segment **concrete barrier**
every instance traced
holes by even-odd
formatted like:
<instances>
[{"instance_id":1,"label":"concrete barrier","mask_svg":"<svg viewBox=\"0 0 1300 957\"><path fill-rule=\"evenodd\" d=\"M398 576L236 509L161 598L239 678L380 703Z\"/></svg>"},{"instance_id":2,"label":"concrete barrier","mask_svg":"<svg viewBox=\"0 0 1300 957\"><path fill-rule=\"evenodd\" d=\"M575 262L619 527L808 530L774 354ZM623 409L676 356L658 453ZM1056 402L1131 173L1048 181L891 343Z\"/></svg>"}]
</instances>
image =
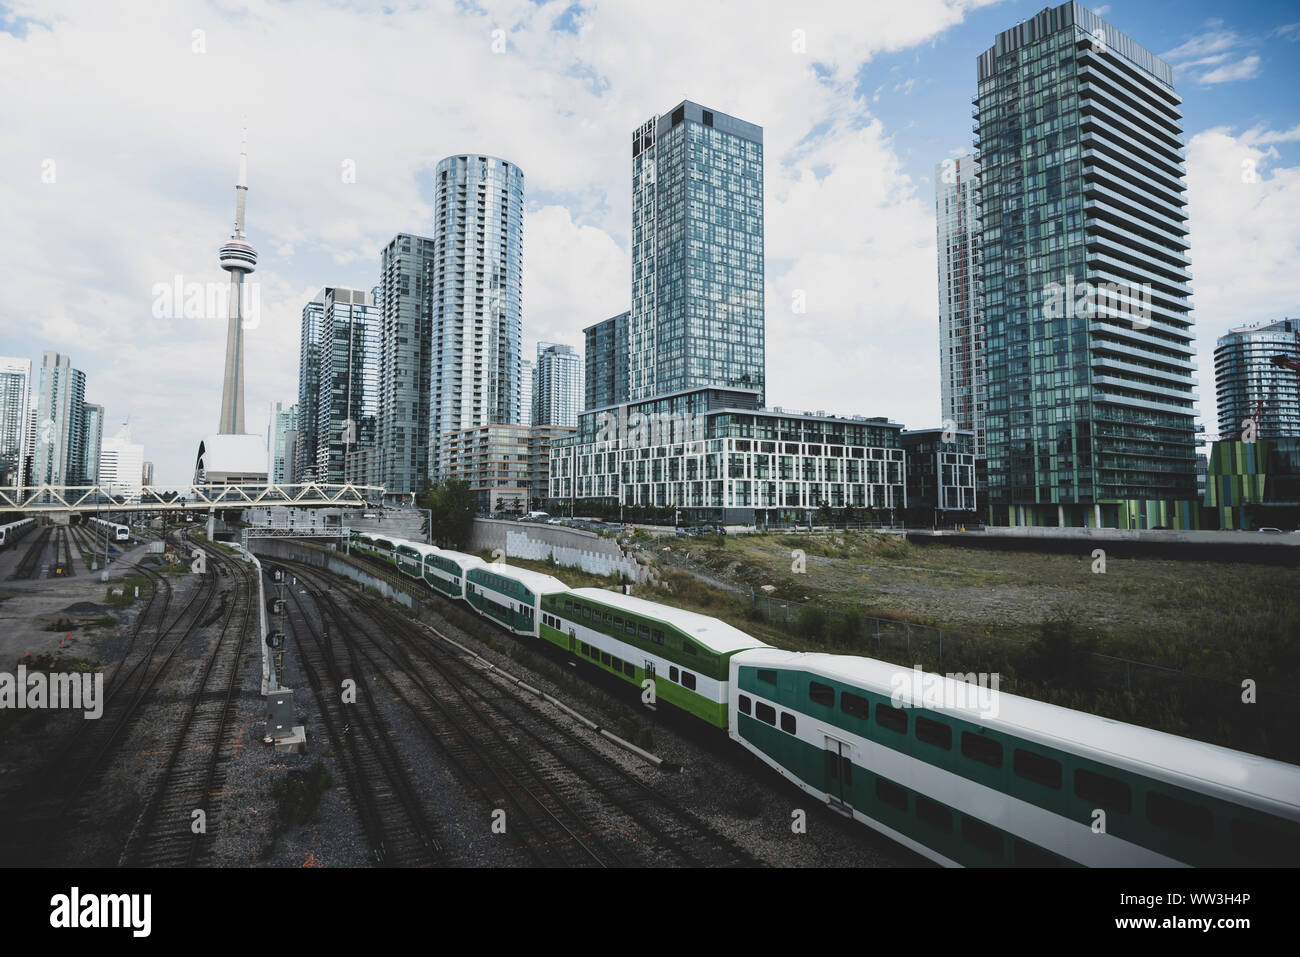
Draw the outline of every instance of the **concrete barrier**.
<instances>
[{"instance_id":1,"label":"concrete barrier","mask_svg":"<svg viewBox=\"0 0 1300 957\"><path fill-rule=\"evenodd\" d=\"M502 550L507 560L512 557L541 561L552 559L561 566L579 568L590 573L611 577L624 576L633 582L641 582L647 570L624 552L616 542L586 530L558 526L476 518L470 546L475 550Z\"/></svg>"}]
</instances>

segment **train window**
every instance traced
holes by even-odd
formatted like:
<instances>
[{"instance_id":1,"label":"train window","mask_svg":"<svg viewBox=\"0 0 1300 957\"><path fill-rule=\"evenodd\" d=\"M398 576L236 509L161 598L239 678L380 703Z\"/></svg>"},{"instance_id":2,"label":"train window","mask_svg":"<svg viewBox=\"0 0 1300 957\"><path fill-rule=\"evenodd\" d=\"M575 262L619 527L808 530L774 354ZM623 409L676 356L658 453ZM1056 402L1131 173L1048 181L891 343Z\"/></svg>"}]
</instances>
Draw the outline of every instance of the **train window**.
<instances>
[{"instance_id":1,"label":"train window","mask_svg":"<svg viewBox=\"0 0 1300 957\"><path fill-rule=\"evenodd\" d=\"M775 670L763 669L759 669L756 674L757 680L774 685L777 683L777 676Z\"/></svg>"},{"instance_id":2,"label":"train window","mask_svg":"<svg viewBox=\"0 0 1300 957\"><path fill-rule=\"evenodd\" d=\"M781 730L787 733L796 734L796 721L795 716L787 712L782 712L780 716L780 722Z\"/></svg>"},{"instance_id":3,"label":"train window","mask_svg":"<svg viewBox=\"0 0 1300 957\"><path fill-rule=\"evenodd\" d=\"M670 666L669 671L669 679L673 682L679 682L679 673L678 668L674 666Z\"/></svg>"},{"instance_id":4,"label":"train window","mask_svg":"<svg viewBox=\"0 0 1300 957\"><path fill-rule=\"evenodd\" d=\"M1060 789L1062 780L1062 769L1060 763L1031 751L1016 748L1013 754L1013 768L1015 775L1045 787Z\"/></svg>"},{"instance_id":5,"label":"train window","mask_svg":"<svg viewBox=\"0 0 1300 957\"><path fill-rule=\"evenodd\" d=\"M651 640L655 645L664 645L664 631L655 628L652 632Z\"/></svg>"},{"instance_id":6,"label":"train window","mask_svg":"<svg viewBox=\"0 0 1300 957\"><path fill-rule=\"evenodd\" d=\"M608 666L610 663L611 657L609 653L601 652L601 664Z\"/></svg>"},{"instance_id":7,"label":"train window","mask_svg":"<svg viewBox=\"0 0 1300 957\"><path fill-rule=\"evenodd\" d=\"M622 671L622 659L614 655L611 660L611 665L614 670L618 671Z\"/></svg>"},{"instance_id":8,"label":"train window","mask_svg":"<svg viewBox=\"0 0 1300 957\"><path fill-rule=\"evenodd\" d=\"M755 716L760 720L771 725L775 726L776 722L776 711L772 706L762 702L756 702L755 707Z\"/></svg>"},{"instance_id":9,"label":"train window","mask_svg":"<svg viewBox=\"0 0 1300 957\"><path fill-rule=\"evenodd\" d=\"M923 716L917 715L915 722L915 733L917 738L924 743L947 750L951 749L952 733L951 728L945 724Z\"/></svg>"},{"instance_id":10,"label":"train window","mask_svg":"<svg viewBox=\"0 0 1300 957\"><path fill-rule=\"evenodd\" d=\"M611 622L611 615L608 613L602 613L602 617L603 623L608 624Z\"/></svg>"},{"instance_id":11,"label":"train window","mask_svg":"<svg viewBox=\"0 0 1300 957\"><path fill-rule=\"evenodd\" d=\"M882 777L876 777L875 792L877 798L884 803L901 811L907 811L907 793L906 789Z\"/></svg>"},{"instance_id":12,"label":"train window","mask_svg":"<svg viewBox=\"0 0 1300 957\"><path fill-rule=\"evenodd\" d=\"M589 608L584 607L581 609L582 613L582 617L586 620L591 620L592 616L591 612Z\"/></svg>"},{"instance_id":13,"label":"train window","mask_svg":"<svg viewBox=\"0 0 1300 957\"><path fill-rule=\"evenodd\" d=\"M644 638L649 637L649 627L643 624L639 624L637 632L639 636Z\"/></svg>"},{"instance_id":14,"label":"train window","mask_svg":"<svg viewBox=\"0 0 1300 957\"><path fill-rule=\"evenodd\" d=\"M1017 866L1034 867L1063 867L1066 861L1056 854L1024 841L1017 839L1013 841L1014 849L1014 862Z\"/></svg>"},{"instance_id":15,"label":"train window","mask_svg":"<svg viewBox=\"0 0 1300 957\"><path fill-rule=\"evenodd\" d=\"M571 610L574 608L574 604L572 600L566 599L564 603L564 607Z\"/></svg>"},{"instance_id":16,"label":"train window","mask_svg":"<svg viewBox=\"0 0 1300 957\"><path fill-rule=\"evenodd\" d=\"M624 627L624 621L622 617L614 617L614 623L615 627L621 629Z\"/></svg>"},{"instance_id":17,"label":"train window","mask_svg":"<svg viewBox=\"0 0 1300 957\"><path fill-rule=\"evenodd\" d=\"M692 673L683 671L681 677L681 684L686 688L690 690L696 690L696 676Z\"/></svg>"},{"instance_id":18,"label":"train window","mask_svg":"<svg viewBox=\"0 0 1300 957\"><path fill-rule=\"evenodd\" d=\"M738 708L741 714L751 715L752 700L747 696L742 694L738 696Z\"/></svg>"},{"instance_id":19,"label":"train window","mask_svg":"<svg viewBox=\"0 0 1300 957\"><path fill-rule=\"evenodd\" d=\"M868 700L850 692L841 692L841 710L847 715L864 720L869 720L870 704Z\"/></svg>"},{"instance_id":20,"label":"train window","mask_svg":"<svg viewBox=\"0 0 1300 957\"><path fill-rule=\"evenodd\" d=\"M694 656L697 652L697 649L693 643L683 639L682 649L685 654Z\"/></svg>"},{"instance_id":21,"label":"train window","mask_svg":"<svg viewBox=\"0 0 1300 957\"><path fill-rule=\"evenodd\" d=\"M1001 768L1003 764L1003 757L1002 746L998 741L970 732L963 732L961 738L961 751L964 756L970 759L994 768Z\"/></svg>"},{"instance_id":22,"label":"train window","mask_svg":"<svg viewBox=\"0 0 1300 957\"><path fill-rule=\"evenodd\" d=\"M1149 822L1155 825L1178 833L1182 835L1202 840L1210 838L1213 832L1213 815L1209 809L1152 790L1146 796L1146 815Z\"/></svg>"},{"instance_id":23,"label":"train window","mask_svg":"<svg viewBox=\"0 0 1300 957\"><path fill-rule=\"evenodd\" d=\"M1075 772L1074 787L1076 796L1112 811L1127 813L1131 810L1131 791L1127 784L1114 778L1084 769L1077 769Z\"/></svg>"},{"instance_id":24,"label":"train window","mask_svg":"<svg viewBox=\"0 0 1300 957\"><path fill-rule=\"evenodd\" d=\"M879 702L876 706L876 720L879 725L893 732L905 734L907 730L907 716L905 711Z\"/></svg>"},{"instance_id":25,"label":"train window","mask_svg":"<svg viewBox=\"0 0 1300 957\"><path fill-rule=\"evenodd\" d=\"M963 816L961 830L963 838L973 846L991 855L1001 858L1004 854L1002 835L999 830L983 822L968 816Z\"/></svg>"},{"instance_id":26,"label":"train window","mask_svg":"<svg viewBox=\"0 0 1300 957\"><path fill-rule=\"evenodd\" d=\"M1296 859L1300 857L1300 829L1293 826L1289 833L1265 823L1251 820L1233 819L1231 823L1231 841L1234 852L1250 863L1273 866L1294 866Z\"/></svg>"},{"instance_id":27,"label":"train window","mask_svg":"<svg viewBox=\"0 0 1300 957\"><path fill-rule=\"evenodd\" d=\"M951 814L947 808L930 799L918 794L916 798L916 814L919 819L930 826L942 831L949 832L952 828Z\"/></svg>"},{"instance_id":28,"label":"train window","mask_svg":"<svg viewBox=\"0 0 1300 957\"><path fill-rule=\"evenodd\" d=\"M629 634L635 634L636 628L634 620L629 619L626 623L625 627L625 631Z\"/></svg>"},{"instance_id":29,"label":"train window","mask_svg":"<svg viewBox=\"0 0 1300 957\"><path fill-rule=\"evenodd\" d=\"M579 643L580 650L583 655L589 655L590 651L590 648L588 644L584 642Z\"/></svg>"},{"instance_id":30,"label":"train window","mask_svg":"<svg viewBox=\"0 0 1300 957\"><path fill-rule=\"evenodd\" d=\"M635 677L635 665L631 662L624 662L624 674L630 677Z\"/></svg>"},{"instance_id":31,"label":"train window","mask_svg":"<svg viewBox=\"0 0 1300 957\"><path fill-rule=\"evenodd\" d=\"M832 687L812 680L809 685L809 697L812 702L819 705L827 707L833 707L835 694Z\"/></svg>"}]
</instances>

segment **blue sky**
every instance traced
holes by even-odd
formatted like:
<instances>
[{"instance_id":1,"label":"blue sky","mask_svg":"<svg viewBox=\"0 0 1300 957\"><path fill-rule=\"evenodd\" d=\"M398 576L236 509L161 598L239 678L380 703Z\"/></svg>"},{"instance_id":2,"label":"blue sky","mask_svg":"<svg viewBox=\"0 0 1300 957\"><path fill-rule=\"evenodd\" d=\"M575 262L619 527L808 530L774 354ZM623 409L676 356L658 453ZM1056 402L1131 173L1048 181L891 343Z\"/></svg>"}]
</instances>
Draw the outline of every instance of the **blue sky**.
<instances>
[{"instance_id":1,"label":"blue sky","mask_svg":"<svg viewBox=\"0 0 1300 957\"><path fill-rule=\"evenodd\" d=\"M224 282L215 252L230 230L240 126L249 124L249 236L260 252L261 323L248 337L249 430L264 431L269 402L295 400L301 306L324 284L370 288L377 278L379 250L397 231L430 232L429 171L444 156L469 150L503 156L525 172L524 353L538 340L581 343L581 328L628 308L629 135L638 124L687 97L764 126L768 404L893 418L915 428L939 424L938 343L932 178L935 163L970 147L976 57L1004 30L1045 4L960 0L848 3L512 0L393 2L381 13L364 3L263 0L177 0L164 6L77 0L17 0L0 6L0 134L0 205L7 213L0 239L0 354L38 358L45 348L67 353L88 376L87 399L106 405L109 432L128 416L162 483L188 480L198 439L216 428L225 316L157 317L152 312L157 284ZM1294 277L1300 262L1300 10L1293 4L1111 3L1102 17L1175 66L1185 110L1201 420L1214 431L1212 347L1228 327L1298 313ZM808 312L790 308L801 293Z\"/></svg>"}]
</instances>

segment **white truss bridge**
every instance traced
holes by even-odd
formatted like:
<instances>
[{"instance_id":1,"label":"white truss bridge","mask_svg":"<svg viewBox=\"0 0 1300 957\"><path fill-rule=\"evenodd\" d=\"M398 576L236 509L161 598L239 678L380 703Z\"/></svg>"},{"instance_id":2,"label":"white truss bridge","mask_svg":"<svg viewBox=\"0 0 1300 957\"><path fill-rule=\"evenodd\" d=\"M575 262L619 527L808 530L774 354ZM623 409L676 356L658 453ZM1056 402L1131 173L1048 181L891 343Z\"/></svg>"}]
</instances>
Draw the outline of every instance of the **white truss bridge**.
<instances>
[{"instance_id":1,"label":"white truss bridge","mask_svg":"<svg viewBox=\"0 0 1300 957\"><path fill-rule=\"evenodd\" d=\"M262 487L211 485L116 487L109 485L0 487L0 513L18 511L31 515L102 511L123 512L179 512L260 507L284 507L307 508L319 507L352 508L378 507L386 491L382 486L343 484L304 483L273 485Z\"/></svg>"}]
</instances>

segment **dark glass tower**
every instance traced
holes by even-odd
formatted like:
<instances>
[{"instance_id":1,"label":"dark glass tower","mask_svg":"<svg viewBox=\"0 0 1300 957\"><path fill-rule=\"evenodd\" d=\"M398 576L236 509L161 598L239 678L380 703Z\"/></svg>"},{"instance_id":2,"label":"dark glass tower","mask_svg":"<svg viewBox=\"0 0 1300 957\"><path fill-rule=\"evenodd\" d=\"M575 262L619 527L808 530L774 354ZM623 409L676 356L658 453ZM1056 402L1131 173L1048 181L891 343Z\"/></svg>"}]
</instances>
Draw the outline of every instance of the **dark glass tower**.
<instances>
[{"instance_id":1,"label":"dark glass tower","mask_svg":"<svg viewBox=\"0 0 1300 957\"><path fill-rule=\"evenodd\" d=\"M762 395L765 381L764 340L763 159L762 128L686 100L665 115L653 117L633 133L632 305L629 322L629 400L634 401L707 386L752 388Z\"/></svg>"},{"instance_id":2,"label":"dark glass tower","mask_svg":"<svg viewBox=\"0 0 1300 957\"><path fill-rule=\"evenodd\" d=\"M977 120L987 372L986 436L991 517L995 523L1183 527L1196 522L1195 425L1186 188L1180 97L1174 92L1172 68L1076 2L1043 11L997 37L996 44L978 58Z\"/></svg>"}]
</instances>

